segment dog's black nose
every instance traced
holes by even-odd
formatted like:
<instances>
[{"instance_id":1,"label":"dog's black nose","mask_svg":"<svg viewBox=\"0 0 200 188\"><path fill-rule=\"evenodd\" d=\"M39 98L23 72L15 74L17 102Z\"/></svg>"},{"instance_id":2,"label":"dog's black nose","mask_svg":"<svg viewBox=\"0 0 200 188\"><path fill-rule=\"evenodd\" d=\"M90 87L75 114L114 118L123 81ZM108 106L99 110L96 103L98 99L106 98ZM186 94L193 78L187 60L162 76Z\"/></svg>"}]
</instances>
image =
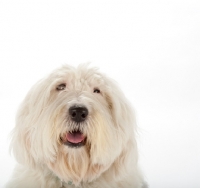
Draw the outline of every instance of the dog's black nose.
<instances>
[{"instance_id":1,"label":"dog's black nose","mask_svg":"<svg viewBox=\"0 0 200 188\"><path fill-rule=\"evenodd\" d=\"M88 114L88 109L84 107L81 107L73 106L69 108L69 114L72 120L76 122L81 122L85 120Z\"/></svg>"}]
</instances>

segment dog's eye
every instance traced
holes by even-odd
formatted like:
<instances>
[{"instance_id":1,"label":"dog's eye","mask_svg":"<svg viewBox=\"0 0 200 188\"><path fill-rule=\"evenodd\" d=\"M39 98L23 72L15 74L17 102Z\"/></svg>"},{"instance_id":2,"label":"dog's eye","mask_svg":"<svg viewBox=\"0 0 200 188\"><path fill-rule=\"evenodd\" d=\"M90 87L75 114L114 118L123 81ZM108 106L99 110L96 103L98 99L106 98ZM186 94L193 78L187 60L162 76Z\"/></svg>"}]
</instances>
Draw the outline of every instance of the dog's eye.
<instances>
[{"instance_id":1,"label":"dog's eye","mask_svg":"<svg viewBox=\"0 0 200 188\"><path fill-rule=\"evenodd\" d=\"M93 92L96 93L100 93L100 90L96 88L95 88Z\"/></svg>"},{"instance_id":2,"label":"dog's eye","mask_svg":"<svg viewBox=\"0 0 200 188\"><path fill-rule=\"evenodd\" d=\"M63 90L66 88L66 84L61 84L56 87L56 88L58 91Z\"/></svg>"}]
</instances>

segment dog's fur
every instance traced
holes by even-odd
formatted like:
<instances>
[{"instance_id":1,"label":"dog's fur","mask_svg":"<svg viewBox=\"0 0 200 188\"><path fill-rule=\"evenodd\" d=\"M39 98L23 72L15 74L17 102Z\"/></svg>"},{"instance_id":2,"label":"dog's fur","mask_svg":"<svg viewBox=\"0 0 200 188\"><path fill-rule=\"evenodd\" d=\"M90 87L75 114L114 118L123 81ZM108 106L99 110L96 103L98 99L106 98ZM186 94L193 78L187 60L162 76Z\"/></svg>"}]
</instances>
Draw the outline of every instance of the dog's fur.
<instances>
[{"instance_id":1,"label":"dog's fur","mask_svg":"<svg viewBox=\"0 0 200 188\"><path fill-rule=\"evenodd\" d=\"M18 163L11 178L6 187L9 188L58 188L62 187L69 188L142 188L144 184L143 178L138 167L138 154L136 141L135 139L136 127L134 114L129 103L122 92L117 86L114 81L103 74L99 73L96 68L90 68L85 64L80 66L76 69L70 66L65 66L56 70L47 77L34 85L23 102L17 114L16 123L12 136L11 148ZM71 132L76 129L80 130L86 138L86 144L78 148L69 146L63 143L67 133ZM78 123L74 122L70 117L68 109L73 106L85 106L88 110L88 115L85 121ZM57 88L61 85L61 89ZM94 92L96 88L98 92Z\"/></svg>"}]
</instances>

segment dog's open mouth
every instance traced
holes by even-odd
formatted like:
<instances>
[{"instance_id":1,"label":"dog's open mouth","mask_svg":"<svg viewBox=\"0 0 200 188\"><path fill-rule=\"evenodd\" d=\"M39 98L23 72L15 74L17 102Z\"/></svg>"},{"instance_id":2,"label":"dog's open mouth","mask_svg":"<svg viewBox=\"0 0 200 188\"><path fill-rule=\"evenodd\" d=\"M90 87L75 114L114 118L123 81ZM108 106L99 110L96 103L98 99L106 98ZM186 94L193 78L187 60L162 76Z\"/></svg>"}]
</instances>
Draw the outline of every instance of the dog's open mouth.
<instances>
[{"instance_id":1,"label":"dog's open mouth","mask_svg":"<svg viewBox=\"0 0 200 188\"><path fill-rule=\"evenodd\" d=\"M62 139L61 137L62 142L66 145L72 147L77 147L75 148L79 147L84 146L86 142L86 137L82 132L78 130L79 131L74 131L66 133Z\"/></svg>"}]
</instances>

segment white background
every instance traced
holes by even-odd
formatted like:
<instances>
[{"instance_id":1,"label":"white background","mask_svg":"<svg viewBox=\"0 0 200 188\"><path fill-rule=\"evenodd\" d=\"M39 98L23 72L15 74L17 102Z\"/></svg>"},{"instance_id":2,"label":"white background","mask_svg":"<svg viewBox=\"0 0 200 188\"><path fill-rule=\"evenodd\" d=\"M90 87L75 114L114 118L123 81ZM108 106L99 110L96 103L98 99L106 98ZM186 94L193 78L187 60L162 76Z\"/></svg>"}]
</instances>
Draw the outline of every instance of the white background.
<instances>
[{"instance_id":1,"label":"white background","mask_svg":"<svg viewBox=\"0 0 200 188\"><path fill-rule=\"evenodd\" d=\"M140 162L151 188L200 188L200 182L200 1L190 0L121 0L105 0L96 1L80 0L33 1L25 0L0 0L0 7L0 141L0 188L7 181L15 164L14 160L8 153L9 141L8 137L9 133L14 126L16 112L20 103L31 86L38 80L59 66L66 63L76 66L80 63L91 62L93 66L100 67L100 70L116 80L136 109L140 131L139 141L140 155Z\"/></svg>"}]
</instances>

